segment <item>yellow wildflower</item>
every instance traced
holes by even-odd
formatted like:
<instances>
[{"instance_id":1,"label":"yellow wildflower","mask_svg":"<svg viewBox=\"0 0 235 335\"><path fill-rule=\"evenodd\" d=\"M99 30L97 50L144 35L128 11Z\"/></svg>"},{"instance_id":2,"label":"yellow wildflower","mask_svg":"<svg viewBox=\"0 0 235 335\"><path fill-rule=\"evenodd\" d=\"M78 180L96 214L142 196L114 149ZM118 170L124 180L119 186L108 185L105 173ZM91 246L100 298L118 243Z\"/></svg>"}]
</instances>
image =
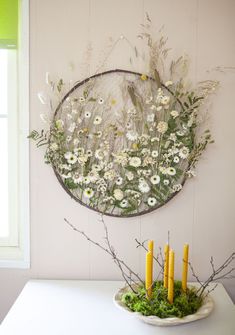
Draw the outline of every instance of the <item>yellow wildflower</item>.
<instances>
[{"instance_id":1,"label":"yellow wildflower","mask_svg":"<svg viewBox=\"0 0 235 335\"><path fill-rule=\"evenodd\" d=\"M143 74L142 74L140 78L142 78L140 79L144 81L147 80L147 75Z\"/></svg>"}]
</instances>

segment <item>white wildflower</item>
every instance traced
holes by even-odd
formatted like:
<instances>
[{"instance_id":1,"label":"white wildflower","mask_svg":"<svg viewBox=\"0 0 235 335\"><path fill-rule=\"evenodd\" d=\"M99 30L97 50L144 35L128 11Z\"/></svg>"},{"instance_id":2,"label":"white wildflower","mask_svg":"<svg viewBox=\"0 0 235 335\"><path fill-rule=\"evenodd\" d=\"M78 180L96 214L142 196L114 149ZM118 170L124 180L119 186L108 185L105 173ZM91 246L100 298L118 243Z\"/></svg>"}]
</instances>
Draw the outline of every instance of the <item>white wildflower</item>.
<instances>
[{"instance_id":1,"label":"white wildflower","mask_svg":"<svg viewBox=\"0 0 235 335\"><path fill-rule=\"evenodd\" d=\"M57 129L62 130L64 126L64 124L63 120L59 119L57 120L56 120L55 124L57 128Z\"/></svg>"},{"instance_id":2,"label":"white wildflower","mask_svg":"<svg viewBox=\"0 0 235 335\"><path fill-rule=\"evenodd\" d=\"M129 160L129 162L130 166L137 167L139 167L141 164L141 159L138 157L131 157Z\"/></svg>"},{"instance_id":3,"label":"white wildflower","mask_svg":"<svg viewBox=\"0 0 235 335\"><path fill-rule=\"evenodd\" d=\"M179 116L179 112L175 110L172 110L170 113L173 118L175 118Z\"/></svg>"},{"instance_id":4,"label":"white wildflower","mask_svg":"<svg viewBox=\"0 0 235 335\"><path fill-rule=\"evenodd\" d=\"M87 111L84 113L85 118L90 118L91 116L91 112Z\"/></svg>"},{"instance_id":5,"label":"white wildflower","mask_svg":"<svg viewBox=\"0 0 235 335\"><path fill-rule=\"evenodd\" d=\"M163 121L160 121L157 126L157 129L159 133L163 134L167 131L168 127L168 126L167 122Z\"/></svg>"},{"instance_id":6,"label":"white wildflower","mask_svg":"<svg viewBox=\"0 0 235 335\"><path fill-rule=\"evenodd\" d=\"M157 150L153 150L151 154L153 158L154 156L154 158L158 157L158 151Z\"/></svg>"},{"instance_id":7,"label":"white wildflower","mask_svg":"<svg viewBox=\"0 0 235 335\"><path fill-rule=\"evenodd\" d=\"M158 106L156 109L158 112L162 110L162 106Z\"/></svg>"},{"instance_id":8,"label":"white wildflower","mask_svg":"<svg viewBox=\"0 0 235 335\"><path fill-rule=\"evenodd\" d=\"M128 140L132 141L136 141L138 137L138 133L136 131L132 130L130 132L129 130L126 134L126 138L127 136Z\"/></svg>"},{"instance_id":9,"label":"white wildflower","mask_svg":"<svg viewBox=\"0 0 235 335\"><path fill-rule=\"evenodd\" d=\"M120 203L120 205L123 209L124 208L128 207L129 203L128 205L128 200L127 199L123 199Z\"/></svg>"},{"instance_id":10,"label":"white wildflower","mask_svg":"<svg viewBox=\"0 0 235 335\"><path fill-rule=\"evenodd\" d=\"M167 170L167 174L172 176L176 174L176 171L174 167L168 167Z\"/></svg>"},{"instance_id":11,"label":"white wildflower","mask_svg":"<svg viewBox=\"0 0 235 335\"><path fill-rule=\"evenodd\" d=\"M121 185L123 182L123 178L122 177L118 177L116 180L116 184L119 185Z\"/></svg>"},{"instance_id":12,"label":"white wildflower","mask_svg":"<svg viewBox=\"0 0 235 335\"><path fill-rule=\"evenodd\" d=\"M93 198L94 192L92 188L85 188L83 195L84 193L84 197L88 198L89 200L92 196Z\"/></svg>"},{"instance_id":13,"label":"white wildflower","mask_svg":"<svg viewBox=\"0 0 235 335\"><path fill-rule=\"evenodd\" d=\"M179 155L182 159L186 159L189 155L189 149L188 148L184 146L185 147L182 147L179 151Z\"/></svg>"},{"instance_id":14,"label":"white wildflower","mask_svg":"<svg viewBox=\"0 0 235 335\"><path fill-rule=\"evenodd\" d=\"M102 120L103 119L99 116L96 116L94 119L94 120L93 124L96 125L97 125L101 124Z\"/></svg>"},{"instance_id":15,"label":"white wildflower","mask_svg":"<svg viewBox=\"0 0 235 335\"><path fill-rule=\"evenodd\" d=\"M120 189L115 189L113 194L115 199L121 201L123 199L124 195L123 191Z\"/></svg>"},{"instance_id":16,"label":"white wildflower","mask_svg":"<svg viewBox=\"0 0 235 335\"><path fill-rule=\"evenodd\" d=\"M147 201L149 206L153 207L154 206L155 206L157 202L156 198L152 197L149 197Z\"/></svg>"},{"instance_id":17,"label":"white wildflower","mask_svg":"<svg viewBox=\"0 0 235 335\"><path fill-rule=\"evenodd\" d=\"M79 97L79 102L81 103L85 102L85 98L82 96Z\"/></svg>"},{"instance_id":18,"label":"white wildflower","mask_svg":"<svg viewBox=\"0 0 235 335\"><path fill-rule=\"evenodd\" d=\"M148 182L143 181L145 182L140 182L138 186L139 190L143 193L148 193L150 190L150 188L148 184L146 183Z\"/></svg>"},{"instance_id":19,"label":"white wildflower","mask_svg":"<svg viewBox=\"0 0 235 335\"><path fill-rule=\"evenodd\" d=\"M56 151L58 148L58 144L54 142L55 143L51 143L50 145L50 149L53 151Z\"/></svg>"},{"instance_id":20,"label":"white wildflower","mask_svg":"<svg viewBox=\"0 0 235 335\"><path fill-rule=\"evenodd\" d=\"M178 156L175 156L173 160L175 164L176 163L179 163L179 159L180 160Z\"/></svg>"},{"instance_id":21,"label":"white wildflower","mask_svg":"<svg viewBox=\"0 0 235 335\"><path fill-rule=\"evenodd\" d=\"M155 185L160 183L160 176L158 175L153 175L150 179L151 183Z\"/></svg>"},{"instance_id":22,"label":"white wildflower","mask_svg":"<svg viewBox=\"0 0 235 335\"><path fill-rule=\"evenodd\" d=\"M169 185L170 181L168 179L164 179L163 182L163 183L165 186Z\"/></svg>"},{"instance_id":23,"label":"white wildflower","mask_svg":"<svg viewBox=\"0 0 235 335\"><path fill-rule=\"evenodd\" d=\"M72 131L73 133L76 127L76 123L74 122L72 123L71 124L68 129L68 131L72 133Z\"/></svg>"},{"instance_id":24,"label":"white wildflower","mask_svg":"<svg viewBox=\"0 0 235 335\"><path fill-rule=\"evenodd\" d=\"M160 101L162 105L168 105L170 101L170 97L168 96L162 96Z\"/></svg>"},{"instance_id":25,"label":"white wildflower","mask_svg":"<svg viewBox=\"0 0 235 335\"><path fill-rule=\"evenodd\" d=\"M69 164L73 164L77 162L77 156L71 152L66 152L64 155L65 158Z\"/></svg>"},{"instance_id":26,"label":"white wildflower","mask_svg":"<svg viewBox=\"0 0 235 335\"><path fill-rule=\"evenodd\" d=\"M182 189L182 185L180 184L176 184L175 186L174 184L172 188L173 192L177 192L181 190Z\"/></svg>"},{"instance_id":27,"label":"white wildflower","mask_svg":"<svg viewBox=\"0 0 235 335\"><path fill-rule=\"evenodd\" d=\"M104 103L104 99L103 98L99 98L98 101L99 104L103 104Z\"/></svg>"}]
</instances>

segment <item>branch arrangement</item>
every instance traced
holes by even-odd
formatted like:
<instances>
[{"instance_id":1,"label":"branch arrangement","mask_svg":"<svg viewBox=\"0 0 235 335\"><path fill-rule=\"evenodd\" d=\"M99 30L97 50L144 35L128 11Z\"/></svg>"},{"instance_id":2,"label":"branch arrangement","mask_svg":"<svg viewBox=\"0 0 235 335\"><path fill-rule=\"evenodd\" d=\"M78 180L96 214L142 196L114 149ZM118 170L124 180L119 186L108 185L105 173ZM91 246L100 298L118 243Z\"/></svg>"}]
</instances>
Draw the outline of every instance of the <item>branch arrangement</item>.
<instances>
[{"instance_id":1,"label":"branch arrangement","mask_svg":"<svg viewBox=\"0 0 235 335\"><path fill-rule=\"evenodd\" d=\"M107 226L104 221L103 216L104 215L100 215L100 220L103 225L105 234L104 238L105 242L105 245L103 245L90 238L85 232L79 229L71 223L65 218L64 220L73 230L81 235L85 238L91 243L101 249L111 257L116 265L117 265L126 284L131 290L133 293L137 294L138 293L136 289L139 285L145 286L145 282L141 279L140 275L136 272L122 259L118 255L111 243L109 235ZM208 278L204 281L201 280L196 273L191 263L192 262L188 262L189 267L193 276L199 285L199 287L196 292L199 298L205 297L212 291L216 288L218 280L235 278L235 268L232 264L235 258L235 252L233 252L220 266L216 267L212 256L210 260L210 264L212 271ZM158 255L152 257L160 268L158 276L163 275L164 269L164 258L162 254L161 247ZM137 239L135 239L137 246L136 248L142 248L147 252L146 241L141 242ZM213 287L209 289L209 285L212 283L216 283ZM168 238L169 240L169 233Z\"/></svg>"}]
</instances>

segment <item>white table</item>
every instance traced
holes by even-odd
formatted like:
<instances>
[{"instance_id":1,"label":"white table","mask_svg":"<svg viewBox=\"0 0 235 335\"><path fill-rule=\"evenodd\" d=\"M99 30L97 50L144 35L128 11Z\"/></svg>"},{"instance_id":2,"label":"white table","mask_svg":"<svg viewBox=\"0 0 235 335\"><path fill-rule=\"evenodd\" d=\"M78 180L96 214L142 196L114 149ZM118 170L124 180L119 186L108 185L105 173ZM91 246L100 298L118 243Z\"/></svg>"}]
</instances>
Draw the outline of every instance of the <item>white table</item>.
<instances>
[{"instance_id":1,"label":"white table","mask_svg":"<svg viewBox=\"0 0 235 335\"><path fill-rule=\"evenodd\" d=\"M168 334L181 335L235 335L235 307L221 284L216 289L212 294L215 302L215 307L211 315L207 318L185 325L170 327L157 327L145 324L134 317L130 317L127 313L117 308L112 301L113 296L117 289L123 286L123 283L119 281L96 281L50 280L33 280L28 282L8 314L0 327L0 335L99 335L143 335L160 334L164 335Z\"/></svg>"}]
</instances>

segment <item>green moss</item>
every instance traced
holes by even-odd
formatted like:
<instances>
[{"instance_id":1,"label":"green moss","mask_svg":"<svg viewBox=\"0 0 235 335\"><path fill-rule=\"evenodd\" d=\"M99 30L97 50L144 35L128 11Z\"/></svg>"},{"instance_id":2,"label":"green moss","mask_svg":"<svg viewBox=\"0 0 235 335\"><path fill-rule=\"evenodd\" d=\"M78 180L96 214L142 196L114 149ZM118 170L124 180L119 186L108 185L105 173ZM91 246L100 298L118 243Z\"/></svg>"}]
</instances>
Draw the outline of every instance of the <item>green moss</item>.
<instances>
[{"instance_id":1,"label":"green moss","mask_svg":"<svg viewBox=\"0 0 235 335\"><path fill-rule=\"evenodd\" d=\"M163 281L156 281L153 286L152 296L151 299L147 299L145 290L143 286L139 286L138 293L129 292L122 295L122 302L131 310L136 312L140 312L141 314L146 316L155 315L161 318L173 317L177 317L181 318L187 315L194 314L199 308L202 304L202 299L197 296L195 288L188 288L186 293L182 291L181 285L181 281L175 281L174 286L174 300L173 304L169 304L167 297L167 289L163 285Z\"/></svg>"}]
</instances>

